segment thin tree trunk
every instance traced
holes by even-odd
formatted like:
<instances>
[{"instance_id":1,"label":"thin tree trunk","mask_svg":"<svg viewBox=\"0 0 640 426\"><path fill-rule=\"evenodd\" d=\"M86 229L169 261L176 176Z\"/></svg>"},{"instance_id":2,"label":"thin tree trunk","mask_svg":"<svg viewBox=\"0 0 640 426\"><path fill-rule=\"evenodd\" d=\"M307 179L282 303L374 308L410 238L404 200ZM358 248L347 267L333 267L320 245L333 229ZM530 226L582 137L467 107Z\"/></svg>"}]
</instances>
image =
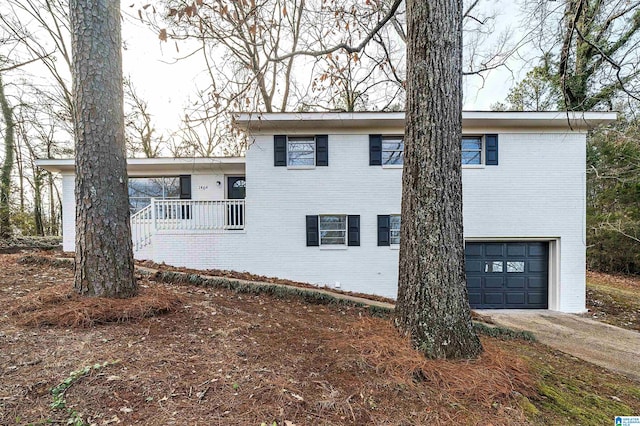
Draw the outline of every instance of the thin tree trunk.
<instances>
[{"instance_id":1,"label":"thin tree trunk","mask_svg":"<svg viewBox=\"0 0 640 426\"><path fill-rule=\"evenodd\" d=\"M72 29L74 113L74 131L76 142L76 189L76 233L75 288L78 293L91 296L128 297L137 294L137 284L135 278L129 215L124 128L120 12L120 0L70 0L70 20Z\"/></svg>"},{"instance_id":2,"label":"thin tree trunk","mask_svg":"<svg viewBox=\"0 0 640 426\"><path fill-rule=\"evenodd\" d=\"M24 172L24 161L22 157L22 151L20 141L22 138L24 141L24 134L20 131L17 139L14 148L16 159L16 164L18 175L18 182L20 213L25 213L25 190L24 179L25 181Z\"/></svg>"},{"instance_id":3,"label":"thin tree trunk","mask_svg":"<svg viewBox=\"0 0 640 426\"><path fill-rule=\"evenodd\" d=\"M53 176L50 172L47 172L47 180L49 200L49 218L48 235L58 235L58 231L57 212L54 195L54 191Z\"/></svg>"},{"instance_id":4,"label":"thin tree trunk","mask_svg":"<svg viewBox=\"0 0 640 426\"><path fill-rule=\"evenodd\" d=\"M39 236L44 236L44 227L42 213L42 172L34 167L33 189L34 191L34 210L35 234Z\"/></svg>"},{"instance_id":5,"label":"thin tree trunk","mask_svg":"<svg viewBox=\"0 0 640 426\"><path fill-rule=\"evenodd\" d=\"M13 117L13 113L5 93L1 74L0 77L0 104L6 128L5 130L4 143L5 156L0 173L0 238L10 238L12 235L10 216L10 202L11 176L14 160L15 131Z\"/></svg>"},{"instance_id":6,"label":"thin tree trunk","mask_svg":"<svg viewBox=\"0 0 640 426\"><path fill-rule=\"evenodd\" d=\"M465 282L462 210L461 162L462 52L462 0L445 0L437 1L407 0L408 33L407 112L404 159L399 287L396 309L398 327L411 336L415 345L429 357L436 358L476 357L483 349L472 326Z\"/></svg>"}]
</instances>

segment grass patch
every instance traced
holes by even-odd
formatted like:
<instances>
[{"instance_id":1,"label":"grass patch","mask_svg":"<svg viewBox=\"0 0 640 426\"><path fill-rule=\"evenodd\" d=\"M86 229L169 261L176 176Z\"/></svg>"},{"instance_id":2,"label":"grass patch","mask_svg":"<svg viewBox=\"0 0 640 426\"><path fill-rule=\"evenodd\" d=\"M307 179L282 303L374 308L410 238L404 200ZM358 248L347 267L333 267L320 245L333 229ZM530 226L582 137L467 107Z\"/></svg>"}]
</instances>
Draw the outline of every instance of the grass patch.
<instances>
[{"instance_id":1,"label":"grass patch","mask_svg":"<svg viewBox=\"0 0 640 426\"><path fill-rule=\"evenodd\" d=\"M341 298L322 292L317 291L313 289L299 288L273 284L261 284L219 277L204 277L200 275L169 271L158 271L154 277L156 281L160 282L178 284L187 284L202 287L230 290L236 293L254 295L268 295L280 299L295 298L311 304L330 305L345 305L359 307L365 307L364 304ZM382 308L376 308L370 311L378 315L386 309Z\"/></svg>"},{"instance_id":2,"label":"grass patch","mask_svg":"<svg viewBox=\"0 0 640 426\"><path fill-rule=\"evenodd\" d=\"M637 415L640 408L640 388L638 383L588 363L579 361L574 358L536 343L519 343L514 341L506 343L517 353L527 361L531 373L535 378L536 395L528 395L528 401L520 400L520 406L534 424L548 425L569 424L598 426L612 423L615 416L628 416ZM527 408L530 403L536 409Z\"/></svg>"},{"instance_id":3,"label":"grass patch","mask_svg":"<svg viewBox=\"0 0 640 426\"><path fill-rule=\"evenodd\" d=\"M587 290L586 295L589 314L593 319L623 328L640 331L640 278L628 276L618 276L589 272L587 276Z\"/></svg>"},{"instance_id":4,"label":"grass patch","mask_svg":"<svg viewBox=\"0 0 640 426\"><path fill-rule=\"evenodd\" d=\"M69 269L74 269L74 259L70 258L59 258L46 256L32 255L26 255L18 258L17 263L23 265L43 265L60 268Z\"/></svg>"},{"instance_id":5,"label":"grass patch","mask_svg":"<svg viewBox=\"0 0 640 426\"><path fill-rule=\"evenodd\" d=\"M474 321L473 324L475 331L479 334L504 340L522 340L535 342L536 340L534 334L528 331L519 331L504 327L487 325L483 323Z\"/></svg>"}]
</instances>

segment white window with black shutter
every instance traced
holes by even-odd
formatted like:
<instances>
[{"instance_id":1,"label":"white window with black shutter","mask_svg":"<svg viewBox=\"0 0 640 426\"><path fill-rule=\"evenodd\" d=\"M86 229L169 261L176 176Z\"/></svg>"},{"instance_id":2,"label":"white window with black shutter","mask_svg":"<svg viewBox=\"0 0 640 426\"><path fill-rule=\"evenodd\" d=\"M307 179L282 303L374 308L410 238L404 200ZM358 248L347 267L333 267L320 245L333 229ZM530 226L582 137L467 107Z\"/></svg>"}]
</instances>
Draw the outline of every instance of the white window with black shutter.
<instances>
[{"instance_id":1,"label":"white window with black shutter","mask_svg":"<svg viewBox=\"0 0 640 426\"><path fill-rule=\"evenodd\" d=\"M398 248L400 243L400 235L401 215L378 215L378 227L377 231L378 237L378 246L388 246L392 248Z\"/></svg>"},{"instance_id":2,"label":"white window with black shutter","mask_svg":"<svg viewBox=\"0 0 640 426\"><path fill-rule=\"evenodd\" d=\"M328 166L328 135L303 136L274 135L274 166L279 167L286 167L292 169L305 169L314 168L317 166Z\"/></svg>"},{"instance_id":3,"label":"white window with black shutter","mask_svg":"<svg viewBox=\"0 0 640 426\"><path fill-rule=\"evenodd\" d=\"M462 138L462 153L462 163L463 167L488 166L498 165L498 134L486 134L484 135L475 135L477 136L465 135Z\"/></svg>"},{"instance_id":4,"label":"white window with black shutter","mask_svg":"<svg viewBox=\"0 0 640 426\"><path fill-rule=\"evenodd\" d=\"M312 215L306 216L306 246L318 246L322 248L345 248L348 246L360 246L360 215L330 214L322 214L320 215Z\"/></svg>"},{"instance_id":5,"label":"white window with black shutter","mask_svg":"<svg viewBox=\"0 0 640 426\"><path fill-rule=\"evenodd\" d=\"M462 159L462 165L468 167L498 165L498 134L484 134L486 135L463 136L461 141ZM369 135L369 164L385 167L398 167L403 165L404 141L402 136Z\"/></svg>"}]
</instances>

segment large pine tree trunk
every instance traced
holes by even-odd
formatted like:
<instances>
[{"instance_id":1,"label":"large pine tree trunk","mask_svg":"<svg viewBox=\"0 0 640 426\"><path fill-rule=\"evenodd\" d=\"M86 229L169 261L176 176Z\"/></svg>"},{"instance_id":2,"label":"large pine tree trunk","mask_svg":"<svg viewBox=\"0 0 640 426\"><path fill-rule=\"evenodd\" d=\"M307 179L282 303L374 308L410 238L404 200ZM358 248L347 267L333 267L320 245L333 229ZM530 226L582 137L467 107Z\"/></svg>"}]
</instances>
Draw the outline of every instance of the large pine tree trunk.
<instances>
[{"instance_id":1,"label":"large pine tree trunk","mask_svg":"<svg viewBox=\"0 0 640 426\"><path fill-rule=\"evenodd\" d=\"M137 293L137 284L135 280L129 215L124 130L120 11L120 0L70 0L70 20L72 29L74 112L74 127L76 143L76 235L75 288L78 293L92 296L129 297Z\"/></svg>"},{"instance_id":2,"label":"large pine tree trunk","mask_svg":"<svg viewBox=\"0 0 640 426\"><path fill-rule=\"evenodd\" d=\"M407 115L404 158L399 286L396 309L398 326L412 337L413 343L429 357L436 358L474 357L483 350L472 326L465 283L462 208L461 161L462 53L462 0L441 0L437 1L407 0L408 33L407 52Z\"/></svg>"}]
</instances>

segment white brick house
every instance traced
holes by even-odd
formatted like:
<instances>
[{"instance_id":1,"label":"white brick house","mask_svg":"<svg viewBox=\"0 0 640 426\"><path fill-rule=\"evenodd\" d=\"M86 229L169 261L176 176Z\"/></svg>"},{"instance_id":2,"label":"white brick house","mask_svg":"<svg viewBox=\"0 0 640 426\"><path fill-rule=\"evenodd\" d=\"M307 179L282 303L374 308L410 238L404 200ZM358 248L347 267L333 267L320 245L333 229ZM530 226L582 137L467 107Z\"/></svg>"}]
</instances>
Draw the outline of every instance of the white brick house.
<instances>
[{"instance_id":1,"label":"white brick house","mask_svg":"<svg viewBox=\"0 0 640 426\"><path fill-rule=\"evenodd\" d=\"M403 113L258 113L235 115L235 125L246 132L251 142L245 158L131 159L128 164L132 200L135 258L194 268L230 269L284 278L395 298L397 287L398 249L401 194ZM591 112L571 115L555 112L464 112L463 117L463 194L467 278L471 305L478 308L538 308L577 313L585 310L585 134L590 127L614 121L616 113ZM63 246L66 251L74 250L75 231L74 172L73 160L38 160L38 166L63 174Z\"/></svg>"}]
</instances>

